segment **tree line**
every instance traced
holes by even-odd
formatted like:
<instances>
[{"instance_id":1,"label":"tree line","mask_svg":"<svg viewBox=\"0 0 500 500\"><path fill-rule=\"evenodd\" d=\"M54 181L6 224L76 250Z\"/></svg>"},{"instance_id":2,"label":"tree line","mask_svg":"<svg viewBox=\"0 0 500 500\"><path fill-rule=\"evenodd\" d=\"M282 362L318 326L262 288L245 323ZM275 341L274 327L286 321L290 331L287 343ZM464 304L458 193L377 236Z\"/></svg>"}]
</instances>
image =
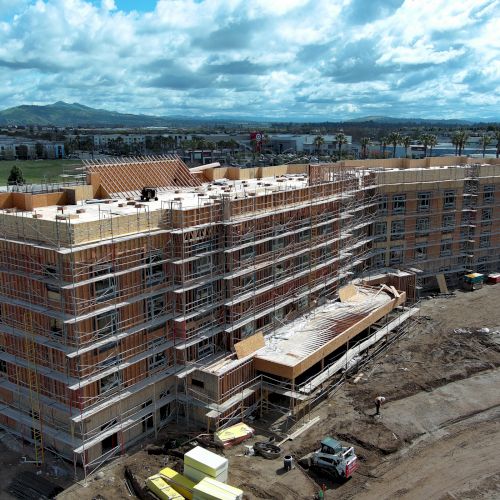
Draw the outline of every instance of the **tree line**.
<instances>
[{"instance_id":1,"label":"tree line","mask_svg":"<svg viewBox=\"0 0 500 500\"><path fill-rule=\"evenodd\" d=\"M385 157L387 148L392 146L392 157L396 157L396 149L399 144L405 148L405 157L408 157L408 150L414 141L423 146L424 152L424 157L430 156L432 156L433 148L437 146L438 140L436 135L428 133L421 134L416 138L396 132L392 132L378 140L382 148L382 156ZM455 155L461 156L464 151L470 136L469 132L465 130L457 130L452 135L451 142L455 149ZM496 157L500 157L500 129L495 129L492 135L486 133L481 136L479 143L482 149L482 155L485 157L487 147L496 140ZM360 138L361 154L361 158L364 159L368 158L369 146L374 143L372 138L365 136ZM342 146L347 143L347 139L344 133L340 133L336 135L336 141L338 149L338 157L342 158ZM325 142L323 136L319 135L314 138L314 144L317 154L321 153L322 147Z\"/></svg>"}]
</instances>

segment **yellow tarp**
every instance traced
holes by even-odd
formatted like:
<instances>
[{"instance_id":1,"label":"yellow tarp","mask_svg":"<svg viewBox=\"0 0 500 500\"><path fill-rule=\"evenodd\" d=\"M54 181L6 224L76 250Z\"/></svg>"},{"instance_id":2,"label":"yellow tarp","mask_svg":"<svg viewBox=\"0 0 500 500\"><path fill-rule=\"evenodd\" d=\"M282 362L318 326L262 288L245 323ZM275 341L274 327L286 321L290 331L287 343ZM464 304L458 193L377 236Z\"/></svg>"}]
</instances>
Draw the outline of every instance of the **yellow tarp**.
<instances>
[{"instance_id":1,"label":"yellow tarp","mask_svg":"<svg viewBox=\"0 0 500 500\"><path fill-rule=\"evenodd\" d=\"M147 478L146 483L148 489L152 491L160 500L182 500L185 498L176 491L158 474Z\"/></svg>"},{"instance_id":2,"label":"yellow tarp","mask_svg":"<svg viewBox=\"0 0 500 500\"><path fill-rule=\"evenodd\" d=\"M195 486L193 490L193 500L243 500L243 491L239 489L220 482L208 477L206 477Z\"/></svg>"},{"instance_id":3,"label":"yellow tarp","mask_svg":"<svg viewBox=\"0 0 500 500\"><path fill-rule=\"evenodd\" d=\"M472 279L478 277L483 276L482 274L478 273L472 273L465 276Z\"/></svg>"},{"instance_id":4,"label":"yellow tarp","mask_svg":"<svg viewBox=\"0 0 500 500\"><path fill-rule=\"evenodd\" d=\"M246 436L250 437L254 433L254 429L242 422L222 430L215 433L215 437L216 441L223 443L229 441L241 439L245 438Z\"/></svg>"},{"instance_id":5,"label":"yellow tarp","mask_svg":"<svg viewBox=\"0 0 500 500\"><path fill-rule=\"evenodd\" d=\"M192 500L193 496L192 492L194 487L196 483L191 480L185 476L179 473L172 469L168 467L160 470L159 474L179 493L188 500Z\"/></svg>"}]
</instances>

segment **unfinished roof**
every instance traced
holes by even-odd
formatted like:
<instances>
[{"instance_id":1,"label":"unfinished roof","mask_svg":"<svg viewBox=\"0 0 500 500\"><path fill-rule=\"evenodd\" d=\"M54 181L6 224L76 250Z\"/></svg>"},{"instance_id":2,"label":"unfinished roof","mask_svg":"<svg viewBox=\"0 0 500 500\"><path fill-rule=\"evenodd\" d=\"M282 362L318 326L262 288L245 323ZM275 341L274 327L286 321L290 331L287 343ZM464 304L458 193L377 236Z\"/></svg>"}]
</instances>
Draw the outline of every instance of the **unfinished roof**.
<instances>
[{"instance_id":1,"label":"unfinished roof","mask_svg":"<svg viewBox=\"0 0 500 500\"><path fill-rule=\"evenodd\" d=\"M255 358L255 365L256 369L266 373L293 379L301 374L389 312L395 307L405 301L405 293L393 292L384 285L375 287L358 285L350 285L349 291L342 302L333 302L318 308L311 313L282 328L277 330L266 338L266 346L257 351Z\"/></svg>"},{"instance_id":2,"label":"unfinished roof","mask_svg":"<svg viewBox=\"0 0 500 500\"><path fill-rule=\"evenodd\" d=\"M170 155L168 156L114 159L106 162L99 160L85 162L87 167L87 173L97 181L105 196L116 197L138 196L144 186L159 188L184 187L194 187L200 185L200 181L193 176L188 167L176 156Z\"/></svg>"}]
</instances>

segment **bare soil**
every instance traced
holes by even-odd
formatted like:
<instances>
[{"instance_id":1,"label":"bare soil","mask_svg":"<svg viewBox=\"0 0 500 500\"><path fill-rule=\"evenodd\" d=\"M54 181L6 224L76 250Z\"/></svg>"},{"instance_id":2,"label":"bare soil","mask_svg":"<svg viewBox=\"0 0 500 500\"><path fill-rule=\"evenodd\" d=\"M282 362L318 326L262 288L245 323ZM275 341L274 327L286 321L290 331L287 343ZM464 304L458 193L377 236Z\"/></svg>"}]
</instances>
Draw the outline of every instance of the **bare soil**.
<instances>
[{"instance_id":1,"label":"bare soil","mask_svg":"<svg viewBox=\"0 0 500 500\"><path fill-rule=\"evenodd\" d=\"M247 499L311 499L323 483L326 488L325 498L402 498L409 499L500 498L500 475L498 471L498 449L500 445L500 397L497 390L500 377L500 283L472 292L458 292L451 298L433 298L421 301L421 314L416 328L390 347L381 357L364 367L362 377L352 377L329 399L316 408L304 421L319 416L319 422L297 438L284 444L283 449L297 458L316 449L321 438L330 435L354 446L361 466L347 483L339 483L297 467L284 474L281 460L266 460L260 457L244 455L245 446L273 435L277 424L271 416L254 421L257 437L224 452L230 461L229 483L242 488ZM66 500L89 500L96 497L107 500L130 498L124 475L124 466L129 465L140 482L166 465L180 469L180 461L170 455L149 455L143 450L121 457L103 469L101 478L93 477L86 486L76 485L57 497ZM379 418L374 417L374 398L379 395L387 397ZM179 441L184 441L185 429L178 429ZM176 426L168 426L169 436L176 433ZM156 442L162 443L167 436L163 433ZM481 333L476 330L487 327L490 333Z\"/></svg>"}]
</instances>

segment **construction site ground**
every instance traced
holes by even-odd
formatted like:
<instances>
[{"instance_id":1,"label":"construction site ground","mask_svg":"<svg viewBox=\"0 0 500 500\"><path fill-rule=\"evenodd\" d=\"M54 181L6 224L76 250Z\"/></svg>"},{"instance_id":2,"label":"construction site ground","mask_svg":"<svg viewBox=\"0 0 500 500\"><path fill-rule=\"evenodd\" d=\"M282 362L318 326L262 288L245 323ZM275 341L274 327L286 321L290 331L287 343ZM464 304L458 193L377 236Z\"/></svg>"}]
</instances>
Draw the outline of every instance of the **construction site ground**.
<instances>
[{"instance_id":1,"label":"construction site ground","mask_svg":"<svg viewBox=\"0 0 500 500\"><path fill-rule=\"evenodd\" d=\"M360 467L347 482L338 482L298 467L285 474L281 459L269 460L244 454L245 446L274 435L278 441L284 434L283 417L277 420L272 414L252 422L257 434L253 439L224 451L229 460L229 483L243 489L248 499L312 499L322 484L326 487L325 498L416 498L494 498L500 496L500 475L498 464L500 441L500 284L486 286L473 292L456 291L454 296L429 298L420 302L421 311L413 329L353 376L329 398L314 409L294 429L316 417L320 420L295 439L284 443L283 450L297 458L316 449L321 439L328 435L339 438L343 443L353 445L360 460ZM131 497L124 479L124 469L127 464L140 482L165 466L180 467L179 459L171 455L150 455L143 449L121 457L103 468L87 482L74 485L57 497L66 500L116 500ZM22 452L0 453L2 476L0 489L6 490L11 477L18 471L31 466L17 464ZM168 438L176 437L180 442L188 438L184 430L173 425L164 430L155 443L160 445ZM380 416L375 418L374 398L379 395L387 397ZM68 476L58 481L68 484L72 478ZM10 499L7 493L0 493L0 498ZM490 332L477 331L487 327Z\"/></svg>"}]
</instances>

